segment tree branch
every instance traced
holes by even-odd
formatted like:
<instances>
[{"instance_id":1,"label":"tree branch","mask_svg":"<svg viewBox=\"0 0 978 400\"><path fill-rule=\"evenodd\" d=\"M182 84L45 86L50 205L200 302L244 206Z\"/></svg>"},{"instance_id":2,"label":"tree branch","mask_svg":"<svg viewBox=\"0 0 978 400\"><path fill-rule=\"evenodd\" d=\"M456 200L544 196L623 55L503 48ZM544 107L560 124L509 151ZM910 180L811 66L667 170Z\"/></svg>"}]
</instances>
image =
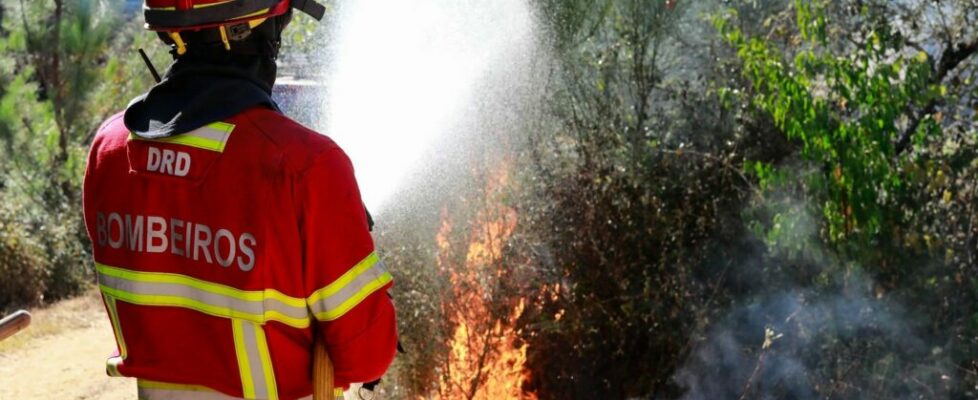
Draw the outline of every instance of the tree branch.
<instances>
[{"instance_id":1,"label":"tree branch","mask_svg":"<svg viewBox=\"0 0 978 400\"><path fill-rule=\"evenodd\" d=\"M947 44L939 62L936 66L934 75L930 80L930 84L934 85L939 84L944 81L948 74L960 65L966 60L978 52L978 38L970 43L956 45L952 43ZM899 137L895 147L896 154L899 155L905 151L909 145L911 136L916 132L920 124L926 116L933 114L944 99L938 98L932 98L917 112L911 112L912 116L909 124L907 128Z\"/></svg>"}]
</instances>

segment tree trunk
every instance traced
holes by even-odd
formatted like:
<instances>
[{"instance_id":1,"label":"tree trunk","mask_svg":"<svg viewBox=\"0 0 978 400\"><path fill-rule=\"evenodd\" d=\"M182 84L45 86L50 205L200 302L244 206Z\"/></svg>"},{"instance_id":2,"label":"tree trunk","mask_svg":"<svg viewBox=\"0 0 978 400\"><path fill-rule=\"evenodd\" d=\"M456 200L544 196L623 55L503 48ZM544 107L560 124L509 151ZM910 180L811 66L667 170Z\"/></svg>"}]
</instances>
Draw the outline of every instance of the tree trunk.
<instances>
[{"instance_id":1,"label":"tree trunk","mask_svg":"<svg viewBox=\"0 0 978 400\"><path fill-rule=\"evenodd\" d=\"M62 169L67 163L69 156L69 149L71 128L64 114L64 107L66 100L64 84L61 78L61 30L64 17L64 0L54 0L55 6L53 18L53 35L51 43L51 60L49 78L47 83L53 106L58 132L57 151L52 160L51 171L52 183L59 187L62 193L70 200L74 198L74 188L70 181L63 176Z\"/></svg>"}]
</instances>

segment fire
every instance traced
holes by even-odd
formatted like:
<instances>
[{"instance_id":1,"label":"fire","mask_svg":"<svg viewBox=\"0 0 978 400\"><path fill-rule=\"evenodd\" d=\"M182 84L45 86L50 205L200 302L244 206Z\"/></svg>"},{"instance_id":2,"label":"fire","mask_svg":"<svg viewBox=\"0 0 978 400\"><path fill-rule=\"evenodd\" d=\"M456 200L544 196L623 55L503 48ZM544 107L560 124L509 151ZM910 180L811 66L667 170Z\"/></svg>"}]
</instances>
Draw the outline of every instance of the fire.
<instances>
[{"instance_id":1,"label":"fire","mask_svg":"<svg viewBox=\"0 0 978 400\"><path fill-rule=\"evenodd\" d=\"M529 375L525 370L527 345L518 341L519 332L513 326L526 307L524 300L509 302L496 290L507 269L503 262L503 250L506 242L516 229L517 217L515 210L504 206L501 200L501 192L508 181L508 170L502 169L490 177L486 190L484 204L473 220L473 227L467 236L468 242L457 247L466 247L464 260L453 256L452 246L453 228L447 212L443 212L442 226L436 237L439 253L438 262L440 270L447 274L452 285L450 302L445 305L446 313L455 325L442 377L439 383L439 397L446 399L535 399L534 395L524 393L522 387Z\"/></svg>"}]
</instances>

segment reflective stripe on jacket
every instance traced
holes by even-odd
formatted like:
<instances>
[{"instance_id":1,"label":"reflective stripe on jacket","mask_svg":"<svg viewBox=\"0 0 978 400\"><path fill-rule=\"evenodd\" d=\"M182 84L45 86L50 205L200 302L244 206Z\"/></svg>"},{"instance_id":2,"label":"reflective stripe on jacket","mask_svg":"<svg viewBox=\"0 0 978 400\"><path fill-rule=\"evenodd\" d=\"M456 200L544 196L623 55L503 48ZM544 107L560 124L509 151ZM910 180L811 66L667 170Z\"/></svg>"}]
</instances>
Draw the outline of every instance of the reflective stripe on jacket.
<instances>
[{"instance_id":1,"label":"reflective stripe on jacket","mask_svg":"<svg viewBox=\"0 0 978 400\"><path fill-rule=\"evenodd\" d=\"M232 397L202 386L173 384L143 380L138 380L137 384L138 388L138 400L240 400L240 397ZM343 390L338 388L334 396L340 399L343 395ZM314 396L309 395L298 400L312 400Z\"/></svg>"}]
</instances>

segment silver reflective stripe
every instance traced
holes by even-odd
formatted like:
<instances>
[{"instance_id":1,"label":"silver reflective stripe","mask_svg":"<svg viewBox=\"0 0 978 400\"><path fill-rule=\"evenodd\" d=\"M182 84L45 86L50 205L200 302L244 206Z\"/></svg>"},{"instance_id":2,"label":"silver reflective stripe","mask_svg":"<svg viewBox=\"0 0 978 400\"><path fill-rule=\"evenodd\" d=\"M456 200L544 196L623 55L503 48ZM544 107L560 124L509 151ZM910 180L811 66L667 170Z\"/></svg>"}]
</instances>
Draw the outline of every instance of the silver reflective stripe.
<instances>
[{"instance_id":1,"label":"silver reflective stripe","mask_svg":"<svg viewBox=\"0 0 978 400\"><path fill-rule=\"evenodd\" d=\"M148 139L142 138L136 135L130 135L130 139L174 144L189 146L217 152L223 152L227 144L229 138L235 127L235 125L222 122L215 122L189 132L168 137L153 139Z\"/></svg>"},{"instance_id":2,"label":"silver reflective stripe","mask_svg":"<svg viewBox=\"0 0 978 400\"><path fill-rule=\"evenodd\" d=\"M229 396L219 392L213 391L187 390L138 387L138 399L141 400L237 400L242 398Z\"/></svg>"},{"instance_id":3,"label":"silver reflective stripe","mask_svg":"<svg viewBox=\"0 0 978 400\"><path fill-rule=\"evenodd\" d=\"M225 126L216 125L212 124L184 134L185 135L193 136L218 142L225 142L227 139L231 130L233 129L233 125Z\"/></svg>"},{"instance_id":4,"label":"silver reflective stripe","mask_svg":"<svg viewBox=\"0 0 978 400\"><path fill-rule=\"evenodd\" d=\"M107 308L119 350L119 358L122 360L126 359L128 355L128 350L124 339L119 321L117 307L115 298L107 295L103 297Z\"/></svg>"},{"instance_id":5,"label":"silver reflective stripe","mask_svg":"<svg viewBox=\"0 0 978 400\"><path fill-rule=\"evenodd\" d=\"M120 377L124 376L118 370L119 365L123 364L123 359L120 357L110 357L106 363L106 372L108 376L115 377Z\"/></svg>"},{"instance_id":6,"label":"silver reflective stripe","mask_svg":"<svg viewBox=\"0 0 978 400\"><path fill-rule=\"evenodd\" d=\"M261 326L251 322L235 319L232 323L235 347L244 396L248 398L265 399L277 399L277 392L273 369L268 351L266 339Z\"/></svg>"},{"instance_id":7,"label":"silver reflective stripe","mask_svg":"<svg viewBox=\"0 0 978 400\"><path fill-rule=\"evenodd\" d=\"M147 388L140 387L138 390L138 399L141 400L245 400L244 398L229 396L219 392L198 391L190 390ZM313 400L312 394L297 400ZM337 400L342 400L343 396L336 396Z\"/></svg>"},{"instance_id":8,"label":"silver reflective stripe","mask_svg":"<svg viewBox=\"0 0 978 400\"><path fill-rule=\"evenodd\" d=\"M309 307L313 314L318 320L325 321L334 320L340 317L355 306L365 298L391 281L392 277L387 271L384 264L375 253L368 257L335 282L327 287L316 292L309 299Z\"/></svg>"},{"instance_id":9,"label":"silver reflective stripe","mask_svg":"<svg viewBox=\"0 0 978 400\"><path fill-rule=\"evenodd\" d=\"M268 310L273 310L293 318L301 319L307 317L307 311L302 308L292 307L272 298L266 298L260 302L237 299L233 297L209 292L188 286L171 283L153 283L132 281L100 274L99 279L100 284L115 289L137 294L151 296L170 296L193 299L211 305L251 315L262 315ZM229 315L230 318L236 315Z\"/></svg>"},{"instance_id":10,"label":"silver reflective stripe","mask_svg":"<svg viewBox=\"0 0 978 400\"><path fill-rule=\"evenodd\" d=\"M228 286L204 281L180 274L131 271L102 264L97 264L100 287L104 295L133 304L148 306L166 306L187 308L218 317L246 319L258 323L274 320L299 329L309 326L310 316L304 299L290 297L273 290L255 291L245 291Z\"/></svg>"}]
</instances>

